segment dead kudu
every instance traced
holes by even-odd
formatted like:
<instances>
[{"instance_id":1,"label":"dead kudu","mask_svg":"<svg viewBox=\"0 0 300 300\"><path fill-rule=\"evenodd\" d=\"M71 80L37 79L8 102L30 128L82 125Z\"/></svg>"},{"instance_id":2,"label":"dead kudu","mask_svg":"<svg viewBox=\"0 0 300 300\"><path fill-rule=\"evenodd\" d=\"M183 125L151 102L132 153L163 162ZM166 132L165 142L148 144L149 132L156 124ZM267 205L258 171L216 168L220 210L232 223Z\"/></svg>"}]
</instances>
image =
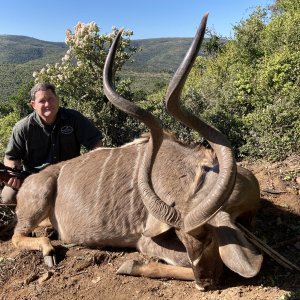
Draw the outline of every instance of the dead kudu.
<instances>
[{"instance_id":1,"label":"dead kudu","mask_svg":"<svg viewBox=\"0 0 300 300\"><path fill-rule=\"evenodd\" d=\"M18 220L12 240L16 248L41 250L48 265L52 267L55 263L54 249L47 237L32 238L27 235L44 219L48 217L64 242L81 244L90 247L101 246L124 247L134 247L144 254L162 259L171 265L159 264L141 265L131 261L120 268L119 273L125 274L195 280L196 287L203 290L216 284L222 271L223 263L232 270L245 277L252 277L259 272L263 258L246 239L240 230L235 224L236 220L249 227L259 205L260 192L257 181L252 173L245 169L236 166L232 150L228 141L219 131L185 110L179 103L180 94L186 78L198 53L204 35L207 19L205 14L189 50L170 83L166 98L166 106L170 114L205 137L213 149L207 149L185 145L163 131L159 124L151 114L118 95L112 86L112 71L115 53L121 34L121 30L113 43L106 60L103 74L104 90L107 97L115 106L146 124L150 130L149 134L119 148L100 148L73 159L49 167L25 180L18 194L16 211Z\"/></svg>"}]
</instances>

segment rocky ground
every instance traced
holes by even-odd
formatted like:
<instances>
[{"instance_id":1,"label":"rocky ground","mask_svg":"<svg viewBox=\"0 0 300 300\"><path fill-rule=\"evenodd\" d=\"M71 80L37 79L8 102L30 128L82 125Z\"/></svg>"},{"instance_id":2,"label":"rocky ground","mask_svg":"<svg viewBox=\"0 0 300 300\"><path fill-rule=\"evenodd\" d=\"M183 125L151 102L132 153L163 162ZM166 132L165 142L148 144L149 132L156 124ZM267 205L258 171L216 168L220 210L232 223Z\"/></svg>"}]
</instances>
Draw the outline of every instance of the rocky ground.
<instances>
[{"instance_id":1,"label":"rocky ground","mask_svg":"<svg viewBox=\"0 0 300 300\"><path fill-rule=\"evenodd\" d=\"M65 245L56 239L52 240L57 252L58 264L54 269L45 267L42 256L38 251L16 251L12 245L7 225L13 213L9 208L1 206L0 211L0 299L6 300L25 299L158 299L221 299L225 300L244 299L270 299L275 300L300 299L300 272L294 271L282 266L271 257L265 254L262 270L255 278L248 279L238 276L225 268L220 284L216 290L205 292L201 292L195 289L193 282L182 282L174 280L162 280L122 276L115 273L118 268L125 260L134 258L143 261L149 261L149 257L144 257L134 251L116 251L115 249L93 250L74 245ZM258 213L255 234L257 236L292 263L300 266L300 161L300 157L291 157L284 162L270 163L240 163L255 173L261 185L261 207ZM37 234L44 234L44 230L40 230Z\"/></svg>"}]
</instances>

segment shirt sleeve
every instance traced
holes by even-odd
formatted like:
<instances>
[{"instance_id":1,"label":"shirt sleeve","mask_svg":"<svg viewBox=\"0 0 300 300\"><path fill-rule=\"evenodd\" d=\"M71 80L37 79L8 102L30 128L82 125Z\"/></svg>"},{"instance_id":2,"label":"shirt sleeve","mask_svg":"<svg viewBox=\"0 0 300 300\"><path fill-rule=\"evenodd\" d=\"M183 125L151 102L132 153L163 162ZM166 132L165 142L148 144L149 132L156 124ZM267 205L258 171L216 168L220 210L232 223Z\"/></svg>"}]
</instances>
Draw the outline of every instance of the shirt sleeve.
<instances>
[{"instance_id":1,"label":"shirt sleeve","mask_svg":"<svg viewBox=\"0 0 300 300\"><path fill-rule=\"evenodd\" d=\"M80 113L78 111L77 120L77 126L76 135L79 142L81 144L90 150L93 149L93 148L98 141L102 140L103 137L100 131L94 126L92 122Z\"/></svg>"},{"instance_id":2,"label":"shirt sleeve","mask_svg":"<svg viewBox=\"0 0 300 300\"><path fill-rule=\"evenodd\" d=\"M17 123L13 128L13 130L8 143L5 153L5 157L10 160L23 160L25 156L26 142L25 144L24 131L23 132L22 127L21 125Z\"/></svg>"}]
</instances>

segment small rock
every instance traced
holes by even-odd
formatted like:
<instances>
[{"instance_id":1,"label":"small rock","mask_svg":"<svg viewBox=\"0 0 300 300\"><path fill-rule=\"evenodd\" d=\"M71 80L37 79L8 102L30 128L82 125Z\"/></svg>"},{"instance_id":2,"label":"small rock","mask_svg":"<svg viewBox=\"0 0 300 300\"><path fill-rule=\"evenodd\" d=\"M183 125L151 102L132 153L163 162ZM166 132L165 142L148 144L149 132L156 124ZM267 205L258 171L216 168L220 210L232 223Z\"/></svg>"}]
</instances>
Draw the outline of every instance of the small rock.
<instances>
[{"instance_id":1,"label":"small rock","mask_svg":"<svg viewBox=\"0 0 300 300\"><path fill-rule=\"evenodd\" d=\"M101 279L102 278L98 277L92 280L93 285L94 284L98 283Z\"/></svg>"},{"instance_id":2,"label":"small rock","mask_svg":"<svg viewBox=\"0 0 300 300\"><path fill-rule=\"evenodd\" d=\"M43 274L39 277L38 282L40 284L48 280L52 277L53 273L49 271Z\"/></svg>"},{"instance_id":3,"label":"small rock","mask_svg":"<svg viewBox=\"0 0 300 300\"><path fill-rule=\"evenodd\" d=\"M300 177L296 177L296 182L300 187Z\"/></svg>"}]
</instances>

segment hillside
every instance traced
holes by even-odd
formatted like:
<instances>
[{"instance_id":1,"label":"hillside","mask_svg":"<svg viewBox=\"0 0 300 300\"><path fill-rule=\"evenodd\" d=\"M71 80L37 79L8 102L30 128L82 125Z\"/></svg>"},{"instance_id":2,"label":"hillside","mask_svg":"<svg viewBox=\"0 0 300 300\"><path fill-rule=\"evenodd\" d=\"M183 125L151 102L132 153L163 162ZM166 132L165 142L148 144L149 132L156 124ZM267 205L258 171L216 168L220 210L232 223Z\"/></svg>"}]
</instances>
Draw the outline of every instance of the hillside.
<instances>
[{"instance_id":1,"label":"hillside","mask_svg":"<svg viewBox=\"0 0 300 300\"><path fill-rule=\"evenodd\" d=\"M193 38L158 38L154 39L133 40L132 44L140 50L133 56L134 61L129 67L136 70L158 71L169 72L174 72L181 61Z\"/></svg>"},{"instance_id":2,"label":"hillside","mask_svg":"<svg viewBox=\"0 0 300 300\"><path fill-rule=\"evenodd\" d=\"M0 35L0 91L1 89L0 101L4 101L8 99L8 97L15 93L23 82L32 79L32 75L33 71L38 70L48 63L54 63L60 60L66 51L67 47L64 43L59 43L43 41L33 38L24 36L6 35Z\"/></svg>"},{"instance_id":3,"label":"hillside","mask_svg":"<svg viewBox=\"0 0 300 300\"><path fill-rule=\"evenodd\" d=\"M52 63L58 61L64 54L67 48L64 42L51 42L39 40L31 37L11 35L0 35L0 64L22 64L32 62L39 64ZM126 67L132 69L155 70L172 72L178 64L182 58L191 41L191 38L159 38L155 39L132 40L132 44L140 50L134 55L134 62Z\"/></svg>"},{"instance_id":4,"label":"hillside","mask_svg":"<svg viewBox=\"0 0 300 300\"><path fill-rule=\"evenodd\" d=\"M38 62L43 63L50 63L55 61L64 55L67 48L65 43L53 42L42 41L34 38L24 36L8 35L0 35L0 64L21 64L38 60Z\"/></svg>"},{"instance_id":5,"label":"hillside","mask_svg":"<svg viewBox=\"0 0 300 300\"><path fill-rule=\"evenodd\" d=\"M12 35L0 35L0 88L2 92L0 96L0 101L4 101L16 91L24 81L31 80L33 71L39 70L48 63L52 63L59 62L61 58L67 50L65 43L44 41L29 37ZM133 63L126 64L122 73L125 76L129 76L133 79L134 83L133 87L137 89L146 87L146 91L152 90L157 84L165 82L175 70L178 66L191 41L191 38L156 38L152 39L133 40L132 42L139 50L133 57ZM151 76L151 84L146 80Z\"/></svg>"}]
</instances>

